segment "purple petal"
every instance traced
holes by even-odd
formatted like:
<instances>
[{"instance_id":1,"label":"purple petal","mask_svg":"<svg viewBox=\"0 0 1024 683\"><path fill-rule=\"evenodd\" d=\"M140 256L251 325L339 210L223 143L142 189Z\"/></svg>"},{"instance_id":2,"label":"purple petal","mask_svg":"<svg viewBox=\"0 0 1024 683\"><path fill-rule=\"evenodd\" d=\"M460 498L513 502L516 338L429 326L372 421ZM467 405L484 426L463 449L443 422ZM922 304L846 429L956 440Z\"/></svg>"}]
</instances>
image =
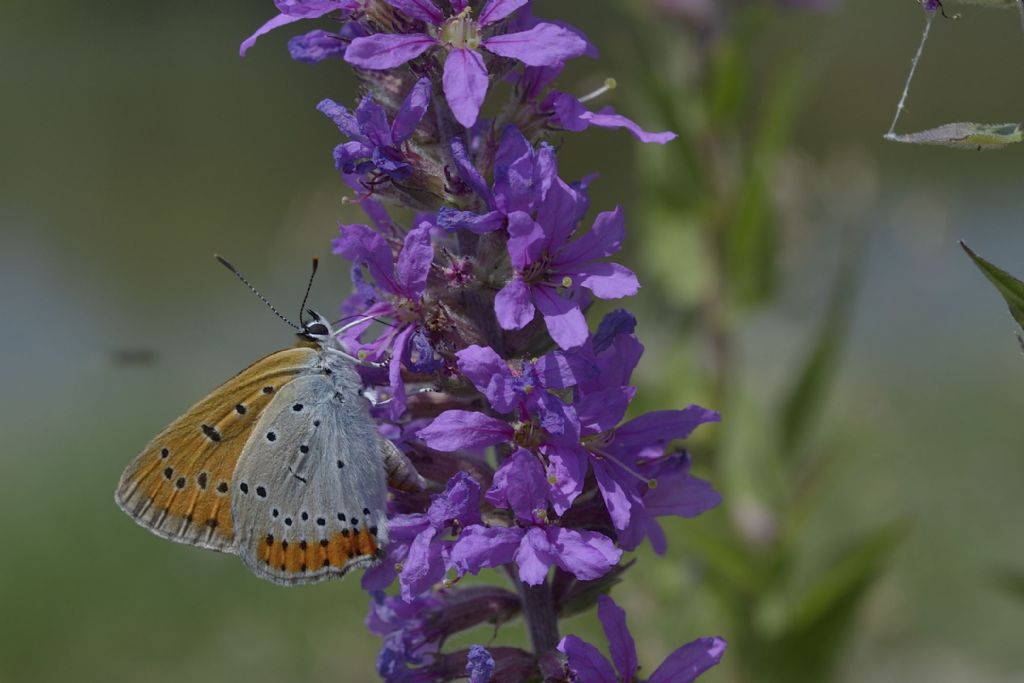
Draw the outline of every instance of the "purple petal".
<instances>
[{"instance_id":1,"label":"purple petal","mask_svg":"<svg viewBox=\"0 0 1024 683\"><path fill-rule=\"evenodd\" d=\"M654 444L663 444L675 439L687 438L700 424L720 421L720 414L696 405L692 405L683 410L671 411L657 411L645 414L626 423L617 429L615 443L616 447L625 449L645 447Z\"/></svg>"},{"instance_id":2,"label":"purple petal","mask_svg":"<svg viewBox=\"0 0 1024 683\"><path fill-rule=\"evenodd\" d=\"M556 551L552 546L545 531L538 527L529 528L523 538L515 557L520 579L526 584L535 586L543 583L547 576L549 568L557 562Z\"/></svg>"},{"instance_id":3,"label":"purple petal","mask_svg":"<svg viewBox=\"0 0 1024 683\"><path fill-rule=\"evenodd\" d=\"M432 47L438 44L436 39L424 34L381 34L355 38L350 44L345 53L345 60L354 65L365 69L380 70L393 68L403 64L419 56Z\"/></svg>"},{"instance_id":4,"label":"purple petal","mask_svg":"<svg viewBox=\"0 0 1024 683\"><path fill-rule=\"evenodd\" d=\"M420 533L430 527L430 521L426 514L420 513L408 514L397 515L391 518L388 523L388 529L392 545L399 544L409 545Z\"/></svg>"},{"instance_id":5,"label":"purple petal","mask_svg":"<svg viewBox=\"0 0 1024 683\"><path fill-rule=\"evenodd\" d=\"M415 331L408 345L408 351L404 361L410 370L417 373L431 373L436 372L444 368L445 364L437 355L424 329L420 326L416 326Z\"/></svg>"},{"instance_id":6,"label":"purple petal","mask_svg":"<svg viewBox=\"0 0 1024 683\"><path fill-rule=\"evenodd\" d=\"M525 67L521 76L518 84L523 93L523 100L533 100L538 99L546 87L552 83L561 73L564 69L564 65L560 65L553 67Z\"/></svg>"},{"instance_id":7,"label":"purple petal","mask_svg":"<svg viewBox=\"0 0 1024 683\"><path fill-rule=\"evenodd\" d=\"M471 645L467 657L466 673L468 677L469 683L487 683L490 681L495 669L495 661L487 649L480 645Z\"/></svg>"},{"instance_id":8,"label":"purple petal","mask_svg":"<svg viewBox=\"0 0 1024 683\"><path fill-rule=\"evenodd\" d=\"M476 234L482 234L498 230L505 227L506 215L499 211L493 211L482 214L466 211L461 211L447 207L442 207L438 213L436 224L440 227L448 231L459 229L464 229Z\"/></svg>"},{"instance_id":9,"label":"purple petal","mask_svg":"<svg viewBox=\"0 0 1024 683\"><path fill-rule=\"evenodd\" d=\"M450 560L461 573L477 574L481 569L499 566L510 563L513 559L520 544L523 534L522 530L517 528L489 527L474 525L463 530L451 549Z\"/></svg>"},{"instance_id":10,"label":"purple petal","mask_svg":"<svg viewBox=\"0 0 1024 683\"><path fill-rule=\"evenodd\" d=\"M389 382L392 394L390 401L386 404L387 412L391 419L397 421L405 411L406 405L406 394L404 382L401 377L401 365L410 338L416 329L416 325L408 325L395 336L391 352L391 358L389 364Z\"/></svg>"},{"instance_id":11,"label":"purple petal","mask_svg":"<svg viewBox=\"0 0 1024 683\"><path fill-rule=\"evenodd\" d=\"M644 494L643 502L648 514L654 516L678 516L686 518L693 518L721 503L722 497L708 482L689 474L687 457L674 457L667 460L656 475L658 486Z\"/></svg>"},{"instance_id":12,"label":"purple petal","mask_svg":"<svg viewBox=\"0 0 1024 683\"><path fill-rule=\"evenodd\" d=\"M387 211L381 203L367 195L357 201L360 207L372 221L378 230L385 233L394 233L396 229L390 218ZM365 190L356 183L354 188L357 193L361 193Z\"/></svg>"},{"instance_id":13,"label":"purple petal","mask_svg":"<svg viewBox=\"0 0 1024 683\"><path fill-rule=\"evenodd\" d=\"M558 650L566 655L569 668L576 676L578 681L589 683L617 683L617 678L611 664L603 657L597 648L574 635L570 635L562 638L557 647Z\"/></svg>"},{"instance_id":14,"label":"purple petal","mask_svg":"<svg viewBox=\"0 0 1024 683\"><path fill-rule=\"evenodd\" d=\"M646 524L646 532L650 541L651 546L655 553L660 556L664 556L667 550L667 539L664 531L656 519L652 517L647 519ZM631 549L623 546L627 550Z\"/></svg>"},{"instance_id":15,"label":"purple petal","mask_svg":"<svg viewBox=\"0 0 1024 683\"><path fill-rule=\"evenodd\" d=\"M521 448L504 462L494 475L493 484L486 494L486 499L497 507L511 508L519 519L528 523L537 523L541 520L535 513L539 510L546 510L548 485L543 468L536 456L526 449Z\"/></svg>"},{"instance_id":16,"label":"purple petal","mask_svg":"<svg viewBox=\"0 0 1024 683\"><path fill-rule=\"evenodd\" d=\"M539 415L541 428L553 438L562 441L578 441L580 429L574 408L565 404L560 398L542 389L530 394L527 403L529 412Z\"/></svg>"},{"instance_id":17,"label":"purple petal","mask_svg":"<svg viewBox=\"0 0 1024 683\"><path fill-rule=\"evenodd\" d=\"M525 5L529 3L529 0L489 0L480 13L478 21L478 25L483 26L500 21Z\"/></svg>"},{"instance_id":18,"label":"purple petal","mask_svg":"<svg viewBox=\"0 0 1024 683\"><path fill-rule=\"evenodd\" d=\"M596 358L596 363L598 375L594 377L588 377L588 381L582 382L580 386L584 391L589 392L605 388L616 388L630 384L632 374L644 352L644 346L631 334L624 334L616 336L610 345ZM595 337L595 347L597 346Z\"/></svg>"},{"instance_id":19,"label":"purple petal","mask_svg":"<svg viewBox=\"0 0 1024 683\"><path fill-rule=\"evenodd\" d=\"M554 178L553 182L537 212L537 221L546 228L548 235L547 250L554 252L563 247L573 232L575 227L586 208L586 198L584 194L571 187L559 178Z\"/></svg>"},{"instance_id":20,"label":"purple petal","mask_svg":"<svg viewBox=\"0 0 1024 683\"><path fill-rule=\"evenodd\" d=\"M541 23L526 31L489 37L481 45L494 54L518 60L529 66L556 66L562 64L568 60L583 55L587 48L587 43L575 33L557 25L549 23Z\"/></svg>"},{"instance_id":21,"label":"purple petal","mask_svg":"<svg viewBox=\"0 0 1024 683\"><path fill-rule=\"evenodd\" d=\"M343 134L352 139L357 140L365 140L356 118L356 116L345 107L330 99L324 99L317 105L316 109L333 121Z\"/></svg>"},{"instance_id":22,"label":"purple petal","mask_svg":"<svg viewBox=\"0 0 1024 683\"><path fill-rule=\"evenodd\" d=\"M549 493L554 509L558 515L564 514L571 506L573 502L582 492L588 468L589 454L578 445L573 446L557 444L549 444L541 449L548 460L547 474L550 486Z\"/></svg>"},{"instance_id":23,"label":"purple petal","mask_svg":"<svg viewBox=\"0 0 1024 683\"><path fill-rule=\"evenodd\" d=\"M541 257L547 237L544 228L526 213L521 211L515 211L508 215L508 250L512 264L516 269L521 271Z\"/></svg>"},{"instance_id":24,"label":"purple petal","mask_svg":"<svg viewBox=\"0 0 1024 683\"><path fill-rule=\"evenodd\" d=\"M404 13L408 16L428 23L437 26L444 22L444 16L434 3L430 0L386 0L387 3Z\"/></svg>"},{"instance_id":25,"label":"purple petal","mask_svg":"<svg viewBox=\"0 0 1024 683\"><path fill-rule=\"evenodd\" d=\"M371 143L377 146L392 146L393 142L391 134L391 129L387 119L387 114L382 106L369 95L365 95L356 110L356 119L361 131Z\"/></svg>"},{"instance_id":26,"label":"purple petal","mask_svg":"<svg viewBox=\"0 0 1024 683\"><path fill-rule=\"evenodd\" d=\"M537 360L534 366L536 373L540 376L544 387L556 389L564 389L575 385L595 369L590 362L579 354L560 352L556 351L546 354Z\"/></svg>"},{"instance_id":27,"label":"purple petal","mask_svg":"<svg viewBox=\"0 0 1024 683\"><path fill-rule=\"evenodd\" d=\"M430 223L422 223L420 226L410 231L406 237L396 265L396 275L397 283L406 297L412 300L418 300L425 290L426 284L433 258L433 247L430 234L431 228Z\"/></svg>"},{"instance_id":28,"label":"purple petal","mask_svg":"<svg viewBox=\"0 0 1024 683\"><path fill-rule=\"evenodd\" d=\"M670 132L649 133L626 117L618 114L610 107L606 107L596 113L588 110L577 99L566 93L554 92L548 96L543 106L544 110L553 110L559 126L567 130L576 132L581 131L591 125L606 128L624 128L642 142L649 143L664 144L676 138L677 134Z\"/></svg>"},{"instance_id":29,"label":"purple petal","mask_svg":"<svg viewBox=\"0 0 1024 683\"><path fill-rule=\"evenodd\" d=\"M465 10L469 3L469 0L451 0L452 8L453 13L457 14Z\"/></svg>"},{"instance_id":30,"label":"purple petal","mask_svg":"<svg viewBox=\"0 0 1024 683\"><path fill-rule=\"evenodd\" d=\"M613 212L601 212L596 218L591 230L561 249L553 267L566 270L573 270L597 260L617 253L621 248L625 232L622 208L618 206Z\"/></svg>"},{"instance_id":31,"label":"purple petal","mask_svg":"<svg viewBox=\"0 0 1024 683\"><path fill-rule=\"evenodd\" d=\"M316 18L336 10L357 10L360 6L359 0L274 0L274 4L281 13L300 18Z\"/></svg>"},{"instance_id":32,"label":"purple petal","mask_svg":"<svg viewBox=\"0 0 1024 683\"><path fill-rule=\"evenodd\" d=\"M517 128L510 125L505 128L494 162L494 187L498 207L507 214L516 211L529 211L533 204L534 196L533 187L535 172L534 153L531 145Z\"/></svg>"},{"instance_id":33,"label":"purple petal","mask_svg":"<svg viewBox=\"0 0 1024 683\"><path fill-rule=\"evenodd\" d=\"M479 507L481 492L479 483L470 475L463 471L459 471L448 482L445 491L432 499L427 515L432 525L439 529L449 525L452 520L457 520L462 527L466 527L480 523L480 514Z\"/></svg>"},{"instance_id":34,"label":"purple petal","mask_svg":"<svg viewBox=\"0 0 1024 683\"><path fill-rule=\"evenodd\" d=\"M581 346L587 339L589 333L585 318L577 303L569 298L561 296L551 287L532 287L534 303L543 315L549 334L559 347L566 350Z\"/></svg>"},{"instance_id":35,"label":"purple petal","mask_svg":"<svg viewBox=\"0 0 1024 683\"><path fill-rule=\"evenodd\" d=\"M635 317L628 310L618 309L605 315L602 319L597 330L593 336L594 351L602 352L621 336L634 334L637 322Z\"/></svg>"},{"instance_id":36,"label":"purple petal","mask_svg":"<svg viewBox=\"0 0 1024 683\"><path fill-rule=\"evenodd\" d=\"M596 297L603 299L615 299L634 295L639 291L640 285L636 275L629 269L617 263L601 262L596 262L575 269L575 275L578 279L578 284L591 290Z\"/></svg>"},{"instance_id":37,"label":"purple petal","mask_svg":"<svg viewBox=\"0 0 1024 683\"><path fill-rule=\"evenodd\" d=\"M535 184L539 186L540 190L540 199L545 198L550 188L557 179L557 160L556 151L553 146L543 141L536 153L535 172Z\"/></svg>"},{"instance_id":38,"label":"purple petal","mask_svg":"<svg viewBox=\"0 0 1024 683\"><path fill-rule=\"evenodd\" d=\"M585 434L601 433L613 429L623 419L634 392L625 390L623 386L619 385L586 393L574 405L582 427Z\"/></svg>"},{"instance_id":39,"label":"purple petal","mask_svg":"<svg viewBox=\"0 0 1024 683\"><path fill-rule=\"evenodd\" d=\"M240 44L239 55L243 58L249 49L255 44L258 38L280 27L302 20L305 17L297 16L290 16L283 14L279 14L266 22Z\"/></svg>"},{"instance_id":40,"label":"purple petal","mask_svg":"<svg viewBox=\"0 0 1024 683\"><path fill-rule=\"evenodd\" d=\"M417 432L417 437L423 440L428 447L447 452L463 449L474 449L506 442L514 436L514 430L507 423L477 412L460 410L449 410L436 417L431 424Z\"/></svg>"},{"instance_id":41,"label":"purple petal","mask_svg":"<svg viewBox=\"0 0 1024 683\"><path fill-rule=\"evenodd\" d=\"M598 459L593 459L591 463L601 494L615 529L623 530L629 525L634 495L626 488L634 483L631 477L625 486L619 479L630 476L621 471L619 465Z\"/></svg>"},{"instance_id":42,"label":"purple petal","mask_svg":"<svg viewBox=\"0 0 1024 683\"><path fill-rule=\"evenodd\" d=\"M365 164L373 165L372 159L374 154L375 148L371 145L358 141L351 141L336 146L333 152L333 158L337 169L343 173L361 173Z\"/></svg>"},{"instance_id":43,"label":"purple petal","mask_svg":"<svg viewBox=\"0 0 1024 683\"><path fill-rule=\"evenodd\" d=\"M489 208L494 208L494 199L487 183L470 158L462 140L454 138L451 144L451 152L460 178L476 192L487 204Z\"/></svg>"},{"instance_id":44,"label":"purple petal","mask_svg":"<svg viewBox=\"0 0 1024 683\"><path fill-rule=\"evenodd\" d=\"M443 79L443 89L455 119L466 128L470 128L475 124L488 89L489 78L482 56L474 50L459 48L451 51L445 61Z\"/></svg>"},{"instance_id":45,"label":"purple petal","mask_svg":"<svg viewBox=\"0 0 1024 683\"><path fill-rule=\"evenodd\" d=\"M317 29L302 35L292 37L288 43L289 54L294 60L304 63L318 63L332 57L342 58L347 45L338 34L328 32L321 29Z\"/></svg>"},{"instance_id":46,"label":"purple petal","mask_svg":"<svg viewBox=\"0 0 1024 683\"><path fill-rule=\"evenodd\" d=\"M720 638L705 637L694 641L672 652L650 677L647 683L689 683L697 678L701 674L719 663L726 647L726 641Z\"/></svg>"},{"instance_id":47,"label":"purple petal","mask_svg":"<svg viewBox=\"0 0 1024 683\"><path fill-rule=\"evenodd\" d=\"M502 328L508 330L522 329L532 321L535 315L535 309L532 301L531 288L521 279L517 277L509 281L497 295L495 301L495 310L498 321Z\"/></svg>"},{"instance_id":48,"label":"purple petal","mask_svg":"<svg viewBox=\"0 0 1024 683\"><path fill-rule=\"evenodd\" d=\"M598 615L606 635L612 660L622 678L626 681L634 680L638 667L635 643L627 627L625 611L616 604L612 598L607 595L600 595L598 599Z\"/></svg>"},{"instance_id":49,"label":"purple petal","mask_svg":"<svg viewBox=\"0 0 1024 683\"><path fill-rule=\"evenodd\" d=\"M618 114L609 106L602 109L595 113L591 113L586 117L591 125L607 128L624 128L640 141L645 143L664 144L676 138L677 134L669 131L659 132L649 132L644 130L637 124L627 117Z\"/></svg>"},{"instance_id":50,"label":"purple petal","mask_svg":"<svg viewBox=\"0 0 1024 683\"><path fill-rule=\"evenodd\" d=\"M400 144L411 136L421 121L427 110L431 95L431 81L427 78L422 78L413 86L396 115L391 128L391 136L395 145Z\"/></svg>"},{"instance_id":51,"label":"purple petal","mask_svg":"<svg viewBox=\"0 0 1024 683\"><path fill-rule=\"evenodd\" d=\"M611 539L597 532L583 531L554 527L547 530L558 566L565 571L571 573L581 580L593 580L601 577L617 564L622 554Z\"/></svg>"},{"instance_id":52,"label":"purple petal","mask_svg":"<svg viewBox=\"0 0 1024 683\"><path fill-rule=\"evenodd\" d=\"M459 368L463 375L473 383L488 399L494 409L502 413L511 412L520 399L511 381L512 377L506 362L492 348L473 345L456 353Z\"/></svg>"},{"instance_id":53,"label":"purple petal","mask_svg":"<svg viewBox=\"0 0 1024 683\"><path fill-rule=\"evenodd\" d=\"M433 543L437 531L433 528L429 528L415 538L411 546L399 577L402 597L408 602L428 590L443 579L445 574L445 566L442 556L440 543Z\"/></svg>"},{"instance_id":54,"label":"purple petal","mask_svg":"<svg viewBox=\"0 0 1024 683\"><path fill-rule=\"evenodd\" d=\"M365 224L342 224L340 228L340 237L332 241L333 253L342 255L354 263L365 264L380 287L392 293L400 293L397 285L394 280L394 264L391 250L382 236Z\"/></svg>"},{"instance_id":55,"label":"purple petal","mask_svg":"<svg viewBox=\"0 0 1024 683\"><path fill-rule=\"evenodd\" d=\"M391 553L388 553L388 560L366 570L363 574L361 580L361 588L365 591L372 591L383 590L389 587L394 581L397 575L395 571L395 559Z\"/></svg>"}]
</instances>

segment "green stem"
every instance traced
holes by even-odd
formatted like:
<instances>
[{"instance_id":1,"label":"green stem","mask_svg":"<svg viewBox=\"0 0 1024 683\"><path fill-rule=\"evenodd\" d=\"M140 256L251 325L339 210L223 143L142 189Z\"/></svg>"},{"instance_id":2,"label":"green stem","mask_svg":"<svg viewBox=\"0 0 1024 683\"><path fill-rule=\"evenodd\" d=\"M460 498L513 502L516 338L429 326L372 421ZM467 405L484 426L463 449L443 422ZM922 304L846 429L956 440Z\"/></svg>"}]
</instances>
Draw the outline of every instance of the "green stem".
<instances>
[{"instance_id":1,"label":"green stem","mask_svg":"<svg viewBox=\"0 0 1024 683\"><path fill-rule=\"evenodd\" d=\"M560 639L557 616L549 582L546 580L538 586L530 586L516 579L522 603L522 611L527 624L534 653L539 655L555 649Z\"/></svg>"}]
</instances>

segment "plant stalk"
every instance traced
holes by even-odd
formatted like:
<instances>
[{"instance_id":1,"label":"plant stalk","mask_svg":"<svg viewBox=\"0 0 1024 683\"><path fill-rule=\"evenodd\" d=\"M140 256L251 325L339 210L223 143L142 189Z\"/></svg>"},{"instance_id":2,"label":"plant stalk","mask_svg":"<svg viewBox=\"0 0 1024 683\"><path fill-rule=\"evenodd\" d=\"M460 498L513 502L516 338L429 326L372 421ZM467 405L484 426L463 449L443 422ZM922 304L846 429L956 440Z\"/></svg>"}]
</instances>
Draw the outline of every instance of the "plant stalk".
<instances>
[{"instance_id":1,"label":"plant stalk","mask_svg":"<svg viewBox=\"0 0 1024 683\"><path fill-rule=\"evenodd\" d=\"M529 631L534 653L539 655L555 649L560 639L557 616L549 582L545 582L537 586L530 586L517 580L522 604L522 609Z\"/></svg>"}]
</instances>

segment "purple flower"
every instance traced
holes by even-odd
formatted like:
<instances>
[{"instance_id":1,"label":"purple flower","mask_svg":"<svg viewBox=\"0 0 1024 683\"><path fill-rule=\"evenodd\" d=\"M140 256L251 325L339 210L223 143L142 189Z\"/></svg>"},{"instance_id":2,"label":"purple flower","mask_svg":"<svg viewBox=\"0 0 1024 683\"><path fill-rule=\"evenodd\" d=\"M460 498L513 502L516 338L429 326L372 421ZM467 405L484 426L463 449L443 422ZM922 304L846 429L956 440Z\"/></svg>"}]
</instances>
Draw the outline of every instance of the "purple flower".
<instances>
[{"instance_id":1,"label":"purple flower","mask_svg":"<svg viewBox=\"0 0 1024 683\"><path fill-rule=\"evenodd\" d=\"M364 574L363 587L369 590L381 590L394 580L396 564L402 566L398 575L403 600L411 601L443 579L449 564L448 556L453 542L444 538L451 527L463 528L480 522L480 486L468 473L460 472L450 479L444 492L434 497L427 512L393 517L389 522L390 541L386 551L389 561Z\"/></svg>"},{"instance_id":2,"label":"purple flower","mask_svg":"<svg viewBox=\"0 0 1024 683\"><path fill-rule=\"evenodd\" d=\"M580 100L564 92L551 91L540 108L550 116L550 121L559 128L577 133L592 125L605 128L624 128L642 142L664 144L676 138L676 134L672 132L653 133L645 131L633 121L624 116L618 114L610 107L603 108L597 112L592 112L586 109Z\"/></svg>"},{"instance_id":3,"label":"purple flower","mask_svg":"<svg viewBox=\"0 0 1024 683\"><path fill-rule=\"evenodd\" d=\"M430 654L437 651L439 639L428 635L430 619L443 603L439 597L431 594L420 595L409 601L386 596L383 592L373 590L370 610L365 622L370 632L380 636L385 640L377 658L377 672L386 680L393 680L411 665L424 664Z\"/></svg>"},{"instance_id":4,"label":"purple flower","mask_svg":"<svg viewBox=\"0 0 1024 683\"><path fill-rule=\"evenodd\" d=\"M321 17L333 11L353 11L361 8L363 0L273 0L280 13L268 21L240 44L239 55L244 57L246 53L255 43L258 38L275 29L305 19L312 19Z\"/></svg>"},{"instance_id":5,"label":"purple flower","mask_svg":"<svg viewBox=\"0 0 1024 683\"><path fill-rule=\"evenodd\" d=\"M515 419L526 421L535 415L544 430L554 435L575 437L579 430L579 423L572 408L550 391L566 389L577 384L577 376L582 376L588 368L585 361L572 354L552 352L534 360L503 360L492 348L473 345L456 353L460 371L487 397L492 407L500 413L513 414Z\"/></svg>"},{"instance_id":6,"label":"purple flower","mask_svg":"<svg viewBox=\"0 0 1024 683\"><path fill-rule=\"evenodd\" d=\"M550 568L556 566L582 580L592 580L602 576L618 563L622 553L610 539L596 532L575 530L547 524L547 484L543 467L534 455L525 449L520 449L502 464L495 476L495 483L487 495L488 502L509 507L514 511L518 527L488 527L481 524L466 528L451 549L451 563L461 572L477 573L480 569L499 566L515 561L520 579L530 585L538 585L544 581Z\"/></svg>"},{"instance_id":7,"label":"purple flower","mask_svg":"<svg viewBox=\"0 0 1024 683\"><path fill-rule=\"evenodd\" d=\"M553 340L564 350L581 346L588 338L588 329L579 301L579 287L587 287L597 298L612 299L633 295L640 289L635 273L622 265L598 260L619 252L624 234L622 208L598 214L591 230L574 240L569 241L580 217L581 199L578 192L558 180L551 188L535 219L523 211L511 212L508 222L508 250L515 273L513 277L496 296L495 309L500 326L508 330L521 329L530 323L539 309Z\"/></svg>"},{"instance_id":8,"label":"purple flower","mask_svg":"<svg viewBox=\"0 0 1024 683\"><path fill-rule=\"evenodd\" d=\"M487 649L480 645L471 645L467 659L466 673L468 677L469 683L487 683L490 681L495 669L495 662L493 657Z\"/></svg>"},{"instance_id":9,"label":"purple flower","mask_svg":"<svg viewBox=\"0 0 1024 683\"><path fill-rule=\"evenodd\" d=\"M517 595L501 588L489 586L477 586L463 589L444 589L436 593L425 593L408 602L399 597L390 597L379 591L372 591L370 609L365 621L370 632L382 637L384 641L377 660L378 673L388 681L403 681L405 677L430 673L429 669L409 669L437 663L440 644L453 635L485 623L500 623L511 619L520 612L520 601ZM476 673L476 680L486 681L493 670L495 657L479 646L474 646L469 650L467 673ZM440 676L439 680L450 680Z\"/></svg>"},{"instance_id":10,"label":"purple flower","mask_svg":"<svg viewBox=\"0 0 1024 683\"><path fill-rule=\"evenodd\" d=\"M346 51L344 59L358 67L376 70L391 69L419 56L433 48L442 47L445 51L442 84L448 102L457 121L467 128L474 126L489 86L489 74L479 47L497 56L518 60L530 66L555 66L584 53L588 44L575 33L556 24L541 23L526 31L485 36L482 30L494 25L528 4L528 0L488 0L475 21L466 2L455 3L456 16L448 17L430 0L386 0L390 4L410 17L435 28L429 32L401 34L382 33L354 39Z\"/></svg>"},{"instance_id":11,"label":"purple flower","mask_svg":"<svg viewBox=\"0 0 1024 683\"><path fill-rule=\"evenodd\" d=\"M707 482L689 473L690 461L688 454L677 453L649 464L641 463L640 473L658 484L653 489L643 482L633 482L633 494L641 499L643 504L631 507L628 526L617 533L618 544L625 550L635 550L645 538L649 538L653 549L660 556L667 551L667 542L664 532L657 520L658 517L674 517L693 518L721 504L721 495Z\"/></svg>"},{"instance_id":12,"label":"purple flower","mask_svg":"<svg viewBox=\"0 0 1024 683\"><path fill-rule=\"evenodd\" d=\"M577 407L581 425L581 440L574 447L553 449L549 454L549 476L556 481L565 500L571 502L581 492L588 469L593 471L600 492L615 528L621 531L628 528L634 514L644 512L644 500L637 491L638 485L645 491L649 480L638 468L641 463L661 456L670 440L686 438L700 424L720 421L718 413L693 405L683 410L653 411L615 427L623 416L633 393L612 389L587 395Z\"/></svg>"},{"instance_id":13,"label":"purple flower","mask_svg":"<svg viewBox=\"0 0 1024 683\"><path fill-rule=\"evenodd\" d=\"M608 661L597 648L573 635L563 637L557 649L566 656L569 670L580 683L637 683L638 664L635 644L626 624L625 613L608 595L598 597L598 614L607 638L612 662ZM672 652L647 680L647 683L690 683L707 670L718 664L725 650L726 642L720 638L705 637L691 642Z\"/></svg>"},{"instance_id":14,"label":"purple flower","mask_svg":"<svg viewBox=\"0 0 1024 683\"><path fill-rule=\"evenodd\" d=\"M506 226L508 215L514 211L532 213L541 205L553 183L557 181L557 165L553 148L544 143L536 151L516 127L508 126L504 129L494 162L494 181L492 189L469 159L460 140L453 141L453 156L458 162L457 170L462 180L476 192L489 210L481 214L444 207L438 212L437 225L448 230L465 229L478 234L498 230Z\"/></svg>"},{"instance_id":15,"label":"purple flower","mask_svg":"<svg viewBox=\"0 0 1024 683\"><path fill-rule=\"evenodd\" d=\"M390 348L389 379L393 398L387 405L389 415L394 419L400 417L405 407L405 387L401 375L401 366L407 352L410 340L419 328L423 296L433 259L433 249L430 224L425 222L407 234L396 262L391 249L384 237L365 224L341 225L341 236L333 241L333 252L343 256L354 262L354 276L364 266L373 278L383 299L377 300L376 294L368 287L357 288L356 296L369 306L361 313L367 317L386 316L396 320L376 340L360 349L369 359L379 359ZM368 321L352 328L346 337L352 342L358 342L360 336L372 322Z\"/></svg>"},{"instance_id":16,"label":"purple flower","mask_svg":"<svg viewBox=\"0 0 1024 683\"><path fill-rule=\"evenodd\" d=\"M430 447L443 451L481 448L502 443L529 443L547 462L546 484L548 497L558 516L566 513L583 490L591 470L614 528L623 533L624 547L633 548L649 533L657 548L662 547L660 531L653 518L671 509L664 498L671 492L652 492L649 487L662 474L671 475L669 484L688 484L686 494L699 496L693 501L670 498L673 503L707 509L718 503L717 492L703 490L701 481L677 472L678 466L649 467L663 457L665 447L670 441L686 438L699 425L720 420L719 413L692 405L683 410L654 411L620 424L635 391L626 385L642 350L627 324L632 316L611 314L602 325L605 335L586 351L593 356L592 377L582 380L572 407L580 426L579 439L554 436L530 421L516 428L506 422L480 413L460 410L445 411L416 435ZM648 495L659 507L652 513L644 508ZM497 383L487 391L498 394L505 390ZM609 337L608 329L617 327L619 333Z\"/></svg>"},{"instance_id":17,"label":"purple flower","mask_svg":"<svg viewBox=\"0 0 1024 683\"><path fill-rule=\"evenodd\" d=\"M330 118L344 135L349 138L349 142L338 145L334 151L335 164L339 171L347 175L356 174L385 176L397 181L405 180L413 171L412 160L404 145L419 125L428 108L431 91L430 79L424 78L414 84L390 125L384 108L369 95L364 97L354 114L329 98L320 102L317 109Z\"/></svg>"}]
</instances>

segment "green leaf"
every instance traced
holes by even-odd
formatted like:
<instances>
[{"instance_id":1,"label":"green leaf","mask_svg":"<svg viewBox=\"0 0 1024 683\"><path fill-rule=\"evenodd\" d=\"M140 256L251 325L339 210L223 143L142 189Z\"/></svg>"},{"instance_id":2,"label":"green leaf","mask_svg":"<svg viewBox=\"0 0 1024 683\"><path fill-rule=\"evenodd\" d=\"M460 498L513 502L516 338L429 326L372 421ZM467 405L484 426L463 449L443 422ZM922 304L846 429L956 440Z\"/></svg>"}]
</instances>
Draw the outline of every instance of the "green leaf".
<instances>
[{"instance_id":1,"label":"green leaf","mask_svg":"<svg viewBox=\"0 0 1024 683\"><path fill-rule=\"evenodd\" d=\"M810 629L828 617L834 608L851 597L861 595L879 573L884 565L906 533L906 523L897 523L871 532L844 552L824 573L793 602L789 615L787 630L792 632Z\"/></svg>"},{"instance_id":2,"label":"green leaf","mask_svg":"<svg viewBox=\"0 0 1024 683\"><path fill-rule=\"evenodd\" d=\"M963 249L1004 298L1011 314L1019 325L1024 329L1024 283L1013 276L980 257L961 240L960 244Z\"/></svg>"},{"instance_id":3,"label":"green leaf","mask_svg":"<svg viewBox=\"0 0 1024 683\"><path fill-rule=\"evenodd\" d=\"M769 88L769 95L758 119L758 126L743 180L727 230L725 244L727 250L730 286L738 302L750 308L769 298L775 286L778 237L770 190L780 152L789 141L797 109L806 85L807 77L801 61L793 60Z\"/></svg>"},{"instance_id":4,"label":"green leaf","mask_svg":"<svg viewBox=\"0 0 1024 683\"><path fill-rule=\"evenodd\" d=\"M784 457L795 457L802 438L806 435L808 428L818 416L830 383L834 377L853 312L857 289L859 268L863 252L863 246L859 245L841 268L832 289L825 318L812 349L806 356L805 362L783 405L781 417L781 437Z\"/></svg>"},{"instance_id":5,"label":"green leaf","mask_svg":"<svg viewBox=\"0 0 1024 683\"><path fill-rule=\"evenodd\" d=\"M889 133L884 137L888 140L901 143L935 145L961 149L980 150L999 149L1009 144L1024 141L1024 124L1016 123L994 124L983 124L964 122L946 124L932 129L908 134Z\"/></svg>"},{"instance_id":6,"label":"green leaf","mask_svg":"<svg viewBox=\"0 0 1024 683\"><path fill-rule=\"evenodd\" d=\"M596 605L599 596L609 593L613 587L621 582L623 576L636 562L635 558L624 564L615 567L607 574L596 580L584 581L561 574L556 574L556 589L561 589L555 591L556 608L559 618L566 618L589 611ZM559 579L566 585L559 585Z\"/></svg>"},{"instance_id":7,"label":"green leaf","mask_svg":"<svg viewBox=\"0 0 1024 683\"><path fill-rule=\"evenodd\" d=\"M830 568L784 608L784 613L771 620L780 628L775 638L769 638L761 654L762 680L779 682L828 680L843 652L843 648L863 599L906 532L906 525L901 523L885 527L867 535L839 557Z\"/></svg>"},{"instance_id":8,"label":"green leaf","mask_svg":"<svg viewBox=\"0 0 1024 683\"><path fill-rule=\"evenodd\" d=\"M763 590L765 582L769 580L760 569L755 559L726 528L708 529L706 523L689 525L686 532L678 541L692 554L696 556L707 565L708 573L728 587L731 593L750 593L755 594Z\"/></svg>"}]
</instances>

